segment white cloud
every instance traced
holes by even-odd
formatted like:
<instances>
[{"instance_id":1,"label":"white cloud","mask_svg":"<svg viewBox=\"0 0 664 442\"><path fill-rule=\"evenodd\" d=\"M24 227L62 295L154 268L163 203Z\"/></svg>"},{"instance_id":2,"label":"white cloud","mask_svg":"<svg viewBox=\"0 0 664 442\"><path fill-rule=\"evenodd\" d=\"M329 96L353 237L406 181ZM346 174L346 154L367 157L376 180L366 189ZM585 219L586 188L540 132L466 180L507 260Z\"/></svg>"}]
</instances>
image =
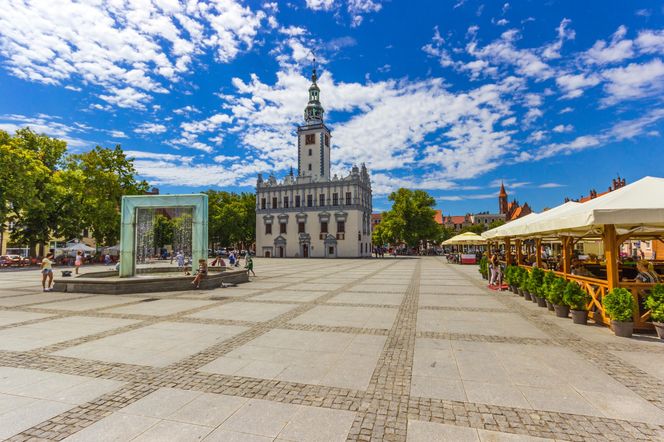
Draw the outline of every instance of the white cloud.
<instances>
[{"instance_id":1,"label":"white cloud","mask_svg":"<svg viewBox=\"0 0 664 442\"><path fill-rule=\"evenodd\" d=\"M150 96L131 87L121 88L111 87L108 89L111 95L107 95L103 94L98 96L103 100L109 103L109 104L124 108L133 108L141 110L145 109L144 101L150 101Z\"/></svg>"},{"instance_id":2,"label":"white cloud","mask_svg":"<svg viewBox=\"0 0 664 442\"><path fill-rule=\"evenodd\" d=\"M381 0L347 0L343 1L339 0L305 0L306 7L312 10L319 11L337 11L345 8L346 12L349 14L351 26L355 27L360 25L363 21L364 15L371 13L380 11L382 8Z\"/></svg>"},{"instance_id":3,"label":"white cloud","mask_svg":"<svg viewBox=\"0 0 664 442\"><path fill-rule=\"evenodd\" d=\"M159 134L163 133L167 131L167 127L161 124L151 123L143 123L133 130L134 132L140 134Z\"/></svg>"},{"instance_id":4,"label":"white cloud","mask_svg":"<svg viewBox=\"0 0 664 442\"><path fill-rule=\"evenodd\" d=\"M492 65L513 66L518 74L538 80L545 80L554 76L554 69L542 60L542 58L538 53L539 49L518 49L515 44L520 38L519 32L513 28L502 33L501 37L493 42L483 47L479 47L475 41L470 42L466 48L469 54L477 58L485 61Z\"/></svg>"},{"instance_id":5,"label":"white cloud","mask_svg":"<svg viewBox=\"0 0 664 442\"><path fill-rule=\"evenodd\" d=\"M109 133L112 137L117 138L128 138L128 137L123 131L115 130L110 130Z\"/></svg>"},{"instance_id":6,"label":"white cloud","mask_svg":"<svg viewBox=\"0 0 664 442\"><path fill-rule=\"evenodd\" d=\"M281 33L291 37L295 37L304 35L308 32L305 28L297 26L291 26L284 28L280 28L279 31Z\"/></svg>"},{"instance_id":7,"label":"white cloud","mask_svg":"<svg viewBox=\"0 0 664 442\"><path fill-rule=\"evenodd\" d=\"M556 83L564 93L563 98L576 98L582 95L585 89L591 87L595 86L601 82L599 75L593 74L589 74L587 75L582 73L580 74L567 74L561 75L556 78Z\"/></svg>"},{"instance_id":8,"label":"white cloud","mask_svg":"<svg viewBox=\"0 0 664 442\"><path fill-rule=\"evenodd\" d=\"M149 160L172 161L170 162L176 161L188 164L194 160L194 157L190 156L186 156L164 153L129 150L124 152L128 158L132 158L136 160Z\"/></svg>"},{"instance_id":9,"label":"white cloud","mask_svg":"<svg viewBox=\"0 0 664 442\"><path fill-rule=\"evenodd\" d=\"M75 123L69 125L62 122L60 117L43 114L39 114L33 117L17 114L5 114L0 116L0 129L13 134L16 130L28 127L32 130L37 133L64 140L69 147L77 149L85 147L92 147L93 143L79 137L91 127L83 124Z\"/></svg>"},{"instance_id":10,"label":"white cloud","mask_svg":"<svg viewBox=\"0 0 664 442\"><path fill-rule=\"evenodd\" d=\"M316 10L322 10L326 11L332 9L335 3L334 0L306 0L306 5L309 9Z\"/></svg>"},{"instance_id":11,"label":"white cloud","mask_svg":"<svg viewBox=\"0 0 664 442\"><path fill-rule=\"evenodd\" d=\"M552 129L553 132L560 133L565 133L572 132L574 128L571 124L563 125L565 124L559 124Z\"/></svg>"},{"instance_id":12,"label":"white cloud","mask_svg":"<svg viewBox=\"0 0 664 442\"><path fill-rule=\"evenodd\" d=\"M570 154L591 148L598 148L608 144L633 139L639 136L647 135L651 132L650 127L658 123L664 119L664 109L655 109L636 119L619 121L609 128L597 134L579 136L572 140L567 142L549 144L528 152L523 152L517 157L517 161L528 161L539 160L562 154Z\"/></svg>"},{"instance_id":13,"label":"white cloud","mask_svg":"<svg viewBox=\"0 0 664 442\"><path fill-rule=\"evenodd\" d=\"M537 130L530 134L526 140L527 141L535 143L538 143L542 141L547 138L547 134L548 132L544 130Z\"/></svg>"},{"instance_id":14,"label":"white cloud","mask_svg":"<svg viewBox=\"0 0 664 442\"><path fill-rule=\"evenodd\" d=\"M81 2L72 0L42 1L15 0L4 7L0 20L0 51L11 74L26 80L51 85L67 83L70 88L76 88L71 82L98 85L107 91L99 97L113 105L143 109L153 93L166 93L163 83L175 82L189 70L193 59L207 49L213 50L219 62L228 62L234 59L240 51L251 48L265 13L261 11L254 12L234 0L213 3L194 0L183 2L153 0L131 1Z\"/></svg>"},{"instance_id":15,"label":"white cloud","mask_svg":"<svg viewBox=\"0 0 664 442\"><path fill-rule=\"evenodd\" d=\"M624 67L620 67L607 70L602 73L607 82L604 88L608 95L603 101L605 104L610 105L621 101L642 98L652 96L660 96L664 91L664 64L660 59L656 59L643 63L632 63Z\"/></svg>"},{"instance_id":16,"label":"white cloud","mask_svg":"<svg viewBox=\"0 0 664 442\"><path fill-rule=\"evenodd\" d=\"M560 51L563 45L566 40L573 40L575 37L575 31L569 28L571 20L565 18L560 22L558 29L558 39L554 42L544 47L542 54L545 59L553 59L560 58Z\"/></svg>"},{"instance_id":17,"label":"white cloud","mask_svg":"<svg viewBox=\"0 0 664 442\"><path fill-rule=\"evenodd\" d=\"M664 53L664 30L652 31L654 30L646 30L639 33L635 41L640 51L641 52L647 54L660 54Z\"/></svg>"},{"instance_id":18,"label":"white cloud","mask_svg":"<svg viewBox=\"0 0 664 442\"><path fill-rule=\"evenodd\" d=\"M609 43L603 40L597 41L585 54L585 59L588 63L601 65L619 62L634 56L634 46L632 40L624 38L627 32L627 28L621 25L612 36Z\"/></svg>"},{"instance_id":19,"label":"white cloud","mask_svg":"<svg viewBox=\"0 0 664 442\"><path fill-rule=\"evenodd\" d=\"M177 115L184 115L196 113L200 113L201 111L197 108L196 107L191 105L189 105L173 110L172 112Z\"/></svg>"},{"instance_id":20,"label":"white cloud","mask_svg":"<svg viewBox=\"0 0 664 442\"><path fill-rule=\"evenodd\" d=\"M565 187L565 185L564 184L549 182L551 183L546 183L538 185L537 187L540 188L556 188Z\"/></svg>"}]
</instances>

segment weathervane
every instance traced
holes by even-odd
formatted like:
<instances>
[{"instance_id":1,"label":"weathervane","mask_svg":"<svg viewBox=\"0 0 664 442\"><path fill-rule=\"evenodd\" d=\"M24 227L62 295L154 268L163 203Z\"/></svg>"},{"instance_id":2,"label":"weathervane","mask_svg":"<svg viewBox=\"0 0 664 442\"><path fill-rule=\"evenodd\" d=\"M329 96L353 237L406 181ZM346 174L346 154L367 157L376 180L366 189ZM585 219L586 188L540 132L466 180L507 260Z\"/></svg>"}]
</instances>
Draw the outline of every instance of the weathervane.
<instances>
[{"instance_id":1,"label":"weathervane","mask_svg":"<svg viewBox=\"0 0 664 442\"><path fill-rule=\"evenodd\" d=\"M318 78L317 73L317 65L315 55L312 50L310 53L311 54L313 58L312 65L313 66L312 71L312 76L311 78L313 83L315 83Z\"/></svg>"}]
</instances>

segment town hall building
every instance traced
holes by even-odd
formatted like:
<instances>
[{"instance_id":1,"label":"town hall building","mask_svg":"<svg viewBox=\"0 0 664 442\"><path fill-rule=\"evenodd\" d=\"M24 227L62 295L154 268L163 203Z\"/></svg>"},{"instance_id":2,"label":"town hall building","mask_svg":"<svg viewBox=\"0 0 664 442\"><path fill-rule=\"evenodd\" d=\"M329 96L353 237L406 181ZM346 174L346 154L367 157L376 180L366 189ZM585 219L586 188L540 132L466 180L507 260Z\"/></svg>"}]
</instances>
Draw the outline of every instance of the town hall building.
<instances>
[{"instance_id":1,"label":"town hall building","mask_svg":"<svg viewBox=\"0 0 664 442\"><path fill-rule=\"evenodd\" d=\"M365 165L353 166L348 176L330 176L331 131L324 123L324 110L320 102L320 89L316 83L317 75L314 68L309 89L309 101L304 112L304 125L297 128L298 164L297 177L292 172L279 182L272 174L266 179L259 173L256 188L256 254L263 257L342 258L353 258L371 256L371 229L372 195L370 177Z\"/></svg>"}]
</instances>

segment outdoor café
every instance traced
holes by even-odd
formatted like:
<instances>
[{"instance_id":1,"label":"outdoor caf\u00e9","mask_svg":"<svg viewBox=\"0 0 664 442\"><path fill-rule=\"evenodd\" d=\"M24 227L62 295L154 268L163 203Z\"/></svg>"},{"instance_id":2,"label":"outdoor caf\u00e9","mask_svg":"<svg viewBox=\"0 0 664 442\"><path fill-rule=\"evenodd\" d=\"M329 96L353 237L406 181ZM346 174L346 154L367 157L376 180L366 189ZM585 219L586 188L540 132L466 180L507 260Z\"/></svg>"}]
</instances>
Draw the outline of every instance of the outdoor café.
<instances>
[{"instance_id":1,"label":"outdoor caf\u00e9","mask_svg":"<svg viewBox=\"0 0 664 442\"><path fill-rule=\"evenodd\" d=\"M664 282L664 261L651 257L647 260L644 256L626 257L620 255L621 244L635 241L664 242L664 178L646 177L631 184L581 204L571 201L540 213L534 213L483 233L490 250L501 251L505 264L539 268L552 270L569 281L576 281L590 296L589 317L602 324L609 325L609 320L602 303L603 298L613 289L619 287L629 290L634 298L633 320L635 329L652 329L649 311L643 308L643 299L655 284L636 281L638 260L643 261L642 266L646 265ZM581 245L594 245L596 253L580 253Z\"/></svg>"}]
</instances>

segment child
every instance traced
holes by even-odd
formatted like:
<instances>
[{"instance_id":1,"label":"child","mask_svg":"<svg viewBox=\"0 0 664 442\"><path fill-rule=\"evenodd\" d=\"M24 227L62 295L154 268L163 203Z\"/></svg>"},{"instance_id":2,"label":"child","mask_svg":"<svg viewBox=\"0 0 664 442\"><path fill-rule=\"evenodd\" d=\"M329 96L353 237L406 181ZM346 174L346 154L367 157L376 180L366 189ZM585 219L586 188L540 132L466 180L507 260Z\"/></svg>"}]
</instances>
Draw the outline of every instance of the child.
<instances>
[{"instance_id":1,"label":"child","mask_svg":"<svg viewBox=\"0 0 664 442\"><path fill-rule=\"evenodd\" d=\"M52 291L51 287L53 279L53 275L52 266L53 262L50 260L54 257L52 253L48 253L44 259L43 259L41 264L42 282L43 291L48 292ZM48 277L48 287L46 287L46 281Z\"/></svg>"},{"instance_id":2,"label":"child","mask_svg":"<svg viewBox=\"0 0 664 442\"><path fill-rule=\"evenodd\" d=\"M79 274L79 269L83 263L83 260L82 251L79 250L77 253L75 260L75 274Z\"/></svg>"},{"instance_id":3,"label":"child","mask_svg":"<svg viewBox=\"0 0 664 442\"><path fill-rule=\"evenodd\" d=\"M199 289L200 281L207 275L208 267L206 259L199 259L198 264L199 262L199 267L196 275L192 283L193 284L195 289Z\"/></svg>"},{"instance_id":4,"label":"child","mask_svg":"<svg viewBox=\"0 0 664 442\"><path fill-rule=\"evenodd\" d=\"M245 259L246 261L245 267L249 273L250 272L251 272L253 276L256 276L255 272L253 270L253 261L248 252Z\"/></svg>"}]
</instances>

